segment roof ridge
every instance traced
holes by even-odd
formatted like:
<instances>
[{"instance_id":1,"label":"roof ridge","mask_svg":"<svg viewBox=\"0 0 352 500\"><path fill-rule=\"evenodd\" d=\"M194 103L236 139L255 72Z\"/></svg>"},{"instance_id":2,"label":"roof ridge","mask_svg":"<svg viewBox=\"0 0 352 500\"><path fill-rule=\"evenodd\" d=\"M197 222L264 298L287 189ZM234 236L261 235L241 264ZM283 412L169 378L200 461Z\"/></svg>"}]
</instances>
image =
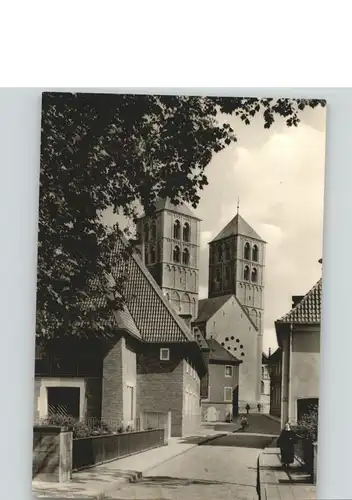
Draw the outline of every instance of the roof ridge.
<instances>
[{"instance_id":1,"label":"roof ridge","mask_svg":"<svg viewBox=\"0 0 352 500\"><path fill-rule=\"evenodd\" d=\"M301 309L303 309L306 303L313 294L319 287L322 283L322 276L314 285L303 297L295 306L290 309L290 311L278 319L275 323L286 323L285 318L289 318L290 315L295 312L299 313Z\"/></svg>"},{"instance_id":2,"label":"roof ridge","mask_svg":"<svg viewBox=\"0 0 352 500\"><path fill-rule=\"evenodd\" d=\"M127 240L124 235L119 235L122 242L126 248L131 247L132 249L132 257L142 272L147 279L150 285L154 290L157 294L161 300L164 306L171 315L188 341L197 343L192 334L188 328L186 324L177 314L170 305L166 299L163 295L160 288L147 268L142 261L140 257L137 253L131 246Z\"/></svg>"},{"instance_id":3,"label":"roof ridge","mask_svg":"<svg viewBox=\"0 0 352 500\"><path fill-rule=\"evenodd\" d=\"M252 325L256 330L258 333L259 329L258 328L253 321L249 315L250 314L246 311L245 306L242 305L242 304L237 297L236 294L233 294L237 302L240 306L242 310Z\"/></svg>"}]
</instances>

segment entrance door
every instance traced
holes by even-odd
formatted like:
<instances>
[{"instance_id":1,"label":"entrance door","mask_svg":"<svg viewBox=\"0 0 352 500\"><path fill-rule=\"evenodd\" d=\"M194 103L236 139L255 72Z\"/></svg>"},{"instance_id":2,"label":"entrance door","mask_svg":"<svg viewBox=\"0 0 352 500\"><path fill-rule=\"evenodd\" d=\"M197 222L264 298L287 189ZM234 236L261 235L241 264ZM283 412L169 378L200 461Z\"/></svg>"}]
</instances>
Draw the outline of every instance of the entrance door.
<instances>
[{"instance_id":1,"label":"entrance door","mask_svg":"<svg viewBox=\"0 0 352 500\"><path fill-rule=\"evenodd\" d=\"M65 416L70 416L79 419L80 415L80 389L75 387L47 387L48 415L53 415L53 414Z\"/></svg>"},{"instance_id":2,"label":"entrance door","mask_svg":"<svg viewBox=\"0 0 352 500\"><path fill-rule=\"evenodd\" d=\"M232 400L233 408L233 418L237 418L239 413L239 407L238 400L239 392L239 388L237 385L236 387L233 391L233 402Z\"/></svg>"}]
</instances>

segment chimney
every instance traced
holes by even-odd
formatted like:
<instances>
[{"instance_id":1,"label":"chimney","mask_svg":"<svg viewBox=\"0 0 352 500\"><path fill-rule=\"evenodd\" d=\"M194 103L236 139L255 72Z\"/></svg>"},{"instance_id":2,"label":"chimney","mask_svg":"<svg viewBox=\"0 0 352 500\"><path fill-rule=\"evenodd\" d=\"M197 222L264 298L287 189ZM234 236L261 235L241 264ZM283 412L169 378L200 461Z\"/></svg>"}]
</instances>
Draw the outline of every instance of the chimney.
<instances>
[{"instance_id":1,"label":"chimney","mask_svg":"<svg viewBox=\"0 0 352 500\"><path fill-rule=\"evenodd\" d=\"M292 307L294 308L304 297L304 295L295 295L297 296L292 296Z\"/></svg>"},{"instance_id":2,"label":"chimney","mask_svg":"<svg viewBox=\"0 0 352 500\"><path fill-rule=\"evenodd\" d=\"M269 346L268 354L269 358L271 355L271 349Z\"/></svg>"}]
</instances>

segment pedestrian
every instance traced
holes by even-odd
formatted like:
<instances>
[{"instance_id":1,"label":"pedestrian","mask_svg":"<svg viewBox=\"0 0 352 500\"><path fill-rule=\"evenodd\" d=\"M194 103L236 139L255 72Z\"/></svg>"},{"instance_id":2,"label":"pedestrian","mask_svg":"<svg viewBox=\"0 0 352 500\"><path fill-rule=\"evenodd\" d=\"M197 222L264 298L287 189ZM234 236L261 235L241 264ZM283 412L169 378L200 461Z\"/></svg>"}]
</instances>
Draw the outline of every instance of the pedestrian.
<instances>
[{"instance_id":1,"label":"pedestrian","mask_svg":"<svg viewBox=\"0 0 352 500\"><path fill-rule=\"evenodd\" d=\"M250 409L250 405L247 403L246 407L245 407L247 415L249 414Z\"/></svg>"},{"instance_id":2,"label":"pedestrian","mask_svg":"<svg viewBox=\"0 0 352 500\"><path fill-rule=\"evenodd\" d=\"M281 461L283 467L288 468L290 464L294 463L294 446L297 442L297 436L290 426L289 422L287 422L282 430L277 442L278 446L280 447Z\"/></svg>"},{"instance_id":3,"label":"pedestrian","mask_svg":"<svg viewBox=\"0 0 352 500\"><path fill-rule=\"evenodd\" d=\"M261 405L262 404L258 403L257 407L258 409L259 414L261 411Z\"/></svg>"},{"instance_id":4,"label":"pedestrian","mask_svg":"<svg viewBox=\"0 0 352 500\"><path fill-rule=\"evenodd\" d=\"M248 427L249 423L248 425L248 421L246 417L247 416L242 416L240 422L240 424L241 426L243 432L247 426Z\"/></svg>"}]
</instances>

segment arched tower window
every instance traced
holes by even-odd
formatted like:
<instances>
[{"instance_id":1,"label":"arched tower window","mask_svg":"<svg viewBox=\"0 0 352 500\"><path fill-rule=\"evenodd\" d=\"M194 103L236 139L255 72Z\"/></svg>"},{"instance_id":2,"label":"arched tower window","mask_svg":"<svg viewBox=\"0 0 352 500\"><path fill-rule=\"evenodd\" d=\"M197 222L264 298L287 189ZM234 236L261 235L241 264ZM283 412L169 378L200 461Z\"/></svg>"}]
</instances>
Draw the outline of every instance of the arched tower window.
<instances>
[{"instance_id":1,"label":"arched tower window","mask_svg":"<svg viewBox=\"0 0 352 500\"><path fill-rule=\"evenodd\" d=\"M189 242L190 240L190 227L188 223L186 222L183 227L183 239L185 242Z\"/></svg>"},{"instance_id":2,"label":"arched tower window","mask_svg":"<svg viewBox=\"0 0 352 500\"><path fill-rule=\"evenodd\" d=\"M174 239L180 240L180 224L179 220L176 220L174 224L174 228L173 233Z\"/></svg>"},{"instance_id":3,"label":"arched tower window","mask_svg":"<svg viewBox=\"0 0 352 500\"><path fill-rule=\"evenodd\" d=\"M247 242L244 247L244 259L249 260L250 260L250 250L251 252L250 244Z\"/></svg>"},{"instance_id":4,"label":"arched tower window","mask_svg":"<svg viewBox=\"0 0 352 500\"><path fill-rule=\"evenodd\" d=\"M257 245L254 245L252 251L252 259L254 262L258 262L259 250Z\"/></svg>"},{"instance_id":5,"label":"arched tower window","mask_svg":"<svg viewBox=\"0 0 352 500\"><path fill-rule=\"evenodd\" d=\"M180 249L177 245L174 249L173 254L173 258L174 262L179 263L180 261Z\"/></svg>"},{"instance_id":6,"label":"arched tower window","mask_svg":"<svg viewBox=\"0 0 352 500\"><path fill-rule=\"evenodd\" d=\"M149 263L149 252L147 247L145 247L144 256L144 260L146 265L150 264Z\"/></svg>"},{"instance_id":7,"label":"arched tower window","mask_svg":"<svg viewBox=\"0 0 352 500\"><path fill-rule=\"evenodd\" d=\"M249 281L250 272L249 267L249 266L245 266L244 271L244 276L243 276L245 281Z\"/></svg>"},{"instance_id":8,"label":"arched tower window","mask_svg":"<svg viewBox=\"0 0 352 500\"><path fill-rule=\"evenodd\" d=\"M190 259L190 257L189 252L187 248L185 248L183 252L182 261L183 264L185 265L189 265Z\"/></svg>"},{"instance_id":9,"label":"arched tower window","mask_svg":"<svg viewBox=\"0 0 352 500\"><path fill-rule=\"evenodd\" d=\"M253 268L251 275L251 281L256 283L258 279L258 275L257 270L256 268Z\"/></svg>"},{"instance_id":10,"label":"arched tower window","mask_svg":"<svg viewBox=\"0 0 352 500\"><path fill-rule=\"evenodd\" d=\"M221 281L221 271L218 267L216 270L216 281L219 282Z\"/></svg>"},{"instance_id":11,"label":"arched tower window","mask_svg":"<svg viewBox=\"0 0 352 500\"><path fill-rule=\"evenodd\" d=\"M156 238L156 221L154 220L152 221L151 230L151 237L154 241Z\"/></svg>"},{"instance_id":12,"label":"arched tower window","mask_svg":"<svg viewBox=\"0 0 352 500\"><path fill-rule=\"evenodd\" d=\"M230 260L231 258L230 246L227 242L225 245L225 260Z\"/></svg>"},{"instance_id":13,"label":"arched tower window","mask_svg":"<svg viewBox=\"0 0 352 500\"><path fill-rule=\"evenodd\" d=\"M218 262L222 262L223 256L223 252L222 245L219 245L217 248L217 258Z\"/></svg>"},{"instance_id":14,"label":"arched tower window","mask_svg":"<svg viewBox=\"0 0 352 500\"><path fill-rule=\"evenodd\" d=\"M154 247L152 247L151 250L150 254L151 262L151 263L155 263L156 261L156 251Z\"/></svg>"},{"instance_id":15,"label":"arched tower window","mask_svg":"<svg viewBox=\"0 0 352 500\"><path fill-rule=\"evenodd\" d=\"M147 242L149 241L149 224L147 223L145 223L144 228L144 241Z\"/></svg>"}]
</instances>

